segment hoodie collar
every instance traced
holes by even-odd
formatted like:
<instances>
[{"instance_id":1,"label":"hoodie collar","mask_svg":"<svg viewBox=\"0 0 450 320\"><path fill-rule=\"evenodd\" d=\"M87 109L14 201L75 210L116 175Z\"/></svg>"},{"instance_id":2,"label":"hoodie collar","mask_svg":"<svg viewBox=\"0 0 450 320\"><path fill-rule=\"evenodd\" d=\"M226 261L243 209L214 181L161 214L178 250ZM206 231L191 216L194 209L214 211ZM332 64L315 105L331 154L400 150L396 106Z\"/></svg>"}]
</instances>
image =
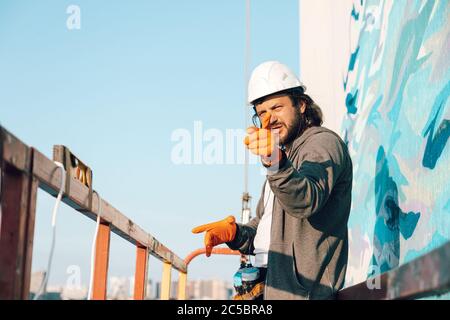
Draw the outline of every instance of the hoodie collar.
<instances>
[{"instance_id":1,"label":"hoodie collar","mask_svg":"<svg viewBox=\"0 0 450 320\"><path fill-rule=\"evenodd\" d=\"M299 148L305 143L307 139L313 135L317 134L321 132L329 131L330 130L326 128L321 126L314 126L308 128L304 130L302 134L295 139L289 146L286 146L286 152L289 158L291 158L291 155L296 153Z\"/></svg>"}]
</instances>

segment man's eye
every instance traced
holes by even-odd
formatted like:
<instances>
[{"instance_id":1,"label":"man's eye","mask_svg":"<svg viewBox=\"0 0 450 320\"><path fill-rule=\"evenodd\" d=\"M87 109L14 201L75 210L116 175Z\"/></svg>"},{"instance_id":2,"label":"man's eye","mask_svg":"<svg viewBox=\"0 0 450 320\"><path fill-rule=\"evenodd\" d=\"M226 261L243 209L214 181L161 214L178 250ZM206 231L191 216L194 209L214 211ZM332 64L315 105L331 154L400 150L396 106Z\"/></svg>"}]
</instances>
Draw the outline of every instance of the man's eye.
<instances>
[{"instance_id":1,"label":"man's eye","mask_svg":"<svg viewBox=\"0 0 450 320\"><path fill-rule=\"evenodd\" d=\"M258 115L260 117L261 117L266 113L264 112L263 112Z\"/></svg>"}]
</instances>

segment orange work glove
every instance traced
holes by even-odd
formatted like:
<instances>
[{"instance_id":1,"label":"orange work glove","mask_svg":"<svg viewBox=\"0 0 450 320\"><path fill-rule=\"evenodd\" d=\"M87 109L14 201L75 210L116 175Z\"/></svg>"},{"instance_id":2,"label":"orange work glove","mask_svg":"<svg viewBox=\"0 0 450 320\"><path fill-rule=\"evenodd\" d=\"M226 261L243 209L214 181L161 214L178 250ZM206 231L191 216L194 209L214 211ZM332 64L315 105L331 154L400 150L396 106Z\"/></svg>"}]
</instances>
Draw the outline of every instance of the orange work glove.
<instances>
[{"instance_id":1,"label":"orange work glove","mask_svg":"<svg viewBox=\"0 0 450 320\"><path fill-rule=\"evenodd\" d=\"M244 143L247 147L253 154L262 156L266 157L270 157L273 152L275 148L275 140L271 132L268 128L270 121L271 116L270 112L267 112L262 121L262 128L258 128L253 126L246 129L249 135L245 137Z\"/></svg>"},{"instance_id":2,"label":"orange work glove","mask_svg":"<svg viewBox=\"0 0 450 320\"><path fill-rule=\"evenodd\" d=\"M206 255L208 258L211 254L212 248L217 245L234 240L236 232L236 225L234 216L229 216L222 220L215 222L207 224L202 225L192 229L192 232L196 234L206 231L204 242L206 250Z\"/></svg>"},{"instance_id":3,"label":"orange work glove","mask_svg":"<svg viewBox=\"0 0 450 320\"><path fill-rule=\"evenodd\" d=\"M270 122L271 115L270 112L267 112L262 121L262 128L251 127L247 128L247 133L250 135L245 137L244 143L247 147L253 154L261 156L261 160L264 166L268 167L276 165L280 163L283 158L283 154L280 148L277 147L278 141L278 137L274 136L268 127Z\"/></svg>"}]
</instances>

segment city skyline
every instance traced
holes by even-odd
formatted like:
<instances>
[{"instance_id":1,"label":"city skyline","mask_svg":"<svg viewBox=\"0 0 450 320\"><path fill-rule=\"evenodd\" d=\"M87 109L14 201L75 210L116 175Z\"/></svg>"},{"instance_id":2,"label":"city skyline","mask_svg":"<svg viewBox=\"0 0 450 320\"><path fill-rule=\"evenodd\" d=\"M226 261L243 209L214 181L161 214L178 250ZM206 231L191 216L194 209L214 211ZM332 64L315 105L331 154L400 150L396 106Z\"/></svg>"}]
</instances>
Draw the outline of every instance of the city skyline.
<instances>
[{"instance_id":1,"label":"city skyline","mask_svg":"<svg viewBox=\"0 0 450 320\"><path fill-rule=\"evenodd\" d=\"M217 279L196 279L187 281L186 292L186 300L230 300L235 293L231 281L227 281L216 278ZM83 300L87 299L88 287L84 285L76 284L69 284L55 284L48 286L46 292L41 295L41 299ZM134 282L134 276L127 277L119 276L112 276L108 277L108 282L107 299L114 300L129 300L133 299ZM161 282L148 279L146 289L146 295L145 299L156 300L160 300L160 294ZM31 279L30 294L33 299L44 277L45 272L34 272ZM178 295L178 281L171 281L170 298L175 300Z\"/></svg>"}]
</instances>

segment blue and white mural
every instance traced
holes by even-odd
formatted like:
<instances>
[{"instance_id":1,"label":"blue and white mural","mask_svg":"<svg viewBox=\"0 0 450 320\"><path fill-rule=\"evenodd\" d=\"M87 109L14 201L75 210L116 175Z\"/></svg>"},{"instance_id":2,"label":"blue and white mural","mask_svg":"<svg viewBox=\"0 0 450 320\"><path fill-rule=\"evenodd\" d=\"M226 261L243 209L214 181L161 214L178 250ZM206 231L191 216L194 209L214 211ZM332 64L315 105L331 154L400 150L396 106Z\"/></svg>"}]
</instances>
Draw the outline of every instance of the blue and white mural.
<instances>
[{"instance_id":1,"label":"blue and white mural","mask_svg":"<svg viewBox=\"0 0 450 320\"><path fill-rule=\"evenodd\" d=\"M347 278L348 283L359 281L353 275L363 272L370 275L388 271L433 249L450 239L450 22L450 0L408 1L376 0L366 1L354 1L353 10L347 14L350 19L351 54L348 58L348 69L342 81L342 88L345 92L346 113L341 131L348 145L354 164L354 178L352 208L350 222L350 262Z\"/></svg>"}]
</instances>

